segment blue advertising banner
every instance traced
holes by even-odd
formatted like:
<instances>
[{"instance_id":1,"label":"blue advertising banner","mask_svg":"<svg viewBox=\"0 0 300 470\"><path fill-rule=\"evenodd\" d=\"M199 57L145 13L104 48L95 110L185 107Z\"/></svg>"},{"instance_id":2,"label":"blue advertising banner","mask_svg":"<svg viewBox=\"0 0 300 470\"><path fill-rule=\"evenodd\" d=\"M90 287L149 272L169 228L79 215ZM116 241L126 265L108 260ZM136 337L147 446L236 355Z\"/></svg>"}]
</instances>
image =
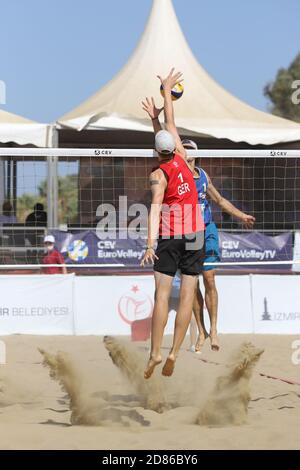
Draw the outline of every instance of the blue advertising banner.
<instances>
[{"instance_id":1,"label":"blue advertising banner","mask_svg":"<svg viewBox=\"0 0 300 470\"><path fill-rule=\"evenodd\" d=\"M221 262L230 262L234 263L241 262L253 262L254 266L257 262L274 261L292 261L293 257L293 239L292 232L286 232L276 236L268 236L259 232L255 232L236 234L224 232L219 232L219 243ZM291 269L291 265L280 265L281 268ZM269 266L274 269L274 265ZM264 268L268 267L266 264Z\"/></svg>"},{"instance_id":2,"label":"blue advertising banner","mask_svg":"<svg viewBox=\"0 0 300 470\"><path fill-rule=\"evenodd\" d=\"M99 238L95 231L69 232L65 232L56 230L51 232L55 236L57 249L64 255L67 264L92 264L115 265L130 267L139 267L142 258L145 251L146 240L141 236L137 239L127 238L126 232L121 232L114 238L104 240ZM221 262L229 262L234 264L238 262L253 262L253 267L257 262L264 261L293 261L293 239L292 232L286 232L276 236L268 236L258 232L243 233L237 234L223 232L219 232L219 243ZM283 265L281 268L291 269L291 265ZM242 266L239 267L235 265L234 268L246 269ZM274 269L274 265L269 267Z\"/></svg>"},{"instance_id":3,"label":"blue advertising banner","mask_svg":"<svg viewBox=\"0 0 300 470\"><path fill-rule=\"evenodd\" d=\"M64 255L66 264L87 264L122 265L130 267L135 267L139 266L145 250L145 241L142 237L135 239L125 238L124 234L119 233L116 238L103 240L98 237L94 231L73 232L64 232L55 230L51 232L55 237L57 249Z\"/></svg>"}]
</instances>

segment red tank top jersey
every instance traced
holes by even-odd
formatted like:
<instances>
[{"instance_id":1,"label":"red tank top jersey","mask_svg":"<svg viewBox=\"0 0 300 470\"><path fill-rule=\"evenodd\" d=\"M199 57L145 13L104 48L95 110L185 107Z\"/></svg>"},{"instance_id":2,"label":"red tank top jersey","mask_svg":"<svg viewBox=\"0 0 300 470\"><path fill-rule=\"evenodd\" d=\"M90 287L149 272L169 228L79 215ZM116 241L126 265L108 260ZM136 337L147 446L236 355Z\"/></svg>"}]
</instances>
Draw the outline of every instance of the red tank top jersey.
<instances>
[{"instance_id":1,"label":"red tank top jersey","mask_svg":"<svg viewBox=\"0 0 300 470\"><path fill-rule=\"evenodd\" d=\"M164 197L162 208L159 232L159 236L165 236L186 235L198 232L204 230L204 224L203 219L198 201L198 195L192 172L187 165L183 158L176 154L173 159L165 163L161 163L159 167L164 173L167 180L167 186Z\"/></svg>"},{"instance_id":2,"label":"red tank top jersey","mask_svg":"<svg viewBox=\"0 0 300 470\"><path fill-rule=\"evenodd\" d=\"M43 263L44 265L53 264L63 264L65 263L64 258L61 253L55 249L51 251L52 252L46 254L43 259ZM60 274L62 273L62 269L58 267L49 267L45 266L43 269L43 273L46 274Z\"/></svg>"}]
</instances>

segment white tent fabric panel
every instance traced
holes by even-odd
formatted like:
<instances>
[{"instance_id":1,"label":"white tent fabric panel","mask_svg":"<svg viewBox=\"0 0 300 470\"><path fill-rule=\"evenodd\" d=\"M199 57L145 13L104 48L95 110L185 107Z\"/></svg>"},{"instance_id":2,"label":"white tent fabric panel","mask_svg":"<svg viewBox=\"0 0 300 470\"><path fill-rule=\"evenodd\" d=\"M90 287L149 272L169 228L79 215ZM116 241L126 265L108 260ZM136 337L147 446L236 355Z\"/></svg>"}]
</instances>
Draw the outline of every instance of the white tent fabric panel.
<instances>
[{"instance_id":1,"label":"white tent fabric panel","mask_svg":"<svg viewBox=\"0 0 300 470\"><path fill-rule=\"evenodd\" d=\"M173 66L184 73L185 92L182 99L175 103L176 121L178 127L197 134L229 139L235 142L245 141L253 145L258 144L272 145L277 143L300 140L300 124L262 112L246 104L233 96L212 79L197 61L188 45L178 22L171 0L154 0L152 10L145 30L139 44L126 65L111 81L94 95L78 107L58 120L59 126L78 130L89 129L118 129L142 131L151 131L151 126L141 106L141 100L146 96L154 96L160 104L162 100L159 91L159 82L156 78L157 74L167 74Z\"/></svg>"},{"instance_id":2,"label":"white tent fabric panel","mask_svg":"<svg viewBox=\"0 0 300 470\"><path fill-rule=\"evenodd\" d=\"M39 147L52 147L53 129L54 126L45 124L40 124L20 116L0 110L0 143L5 144L11 142L13 142L21 146L24 145L33 145Z\"/></svg>"}]
</instances>

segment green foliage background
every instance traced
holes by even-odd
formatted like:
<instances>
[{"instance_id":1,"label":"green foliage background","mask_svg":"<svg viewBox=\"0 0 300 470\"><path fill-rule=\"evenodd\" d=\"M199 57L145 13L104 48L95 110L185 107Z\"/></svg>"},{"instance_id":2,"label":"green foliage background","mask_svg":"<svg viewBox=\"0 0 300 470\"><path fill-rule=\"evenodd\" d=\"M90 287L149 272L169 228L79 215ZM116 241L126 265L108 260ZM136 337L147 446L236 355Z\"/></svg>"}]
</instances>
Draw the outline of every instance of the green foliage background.
<instances>
[{"instance_id":1,"label":"green foliage background","mask_svg":"<svg viewBox=\"0 0 300 470\"><path fill-rule=\"evenodd\" d=\"M297 105L293 103L291 97L295 91L292 87L292 83L297 80L300 80L300 52L288 68L282 68L278 71L274 82L267 84L264 90L264 95L270 100L271 104L270 111L274 114L300 123L300 104Z\"/></svg>"},{"instance_id":2,"label":"green foliage background","mask_svg":"<svg viewBox=\"0 0 300 470\"><path fill-rule=\"evenodd\" d=\"M78 175L69 175L58 178L59 223L75 223L78 216ZM47 181L45 180L40 183L38 190L38 194L25 193L17 198L17 218L19 222L25 222L26 217L33 211L34 205L38 202L43 203L46 211L47 209Z\"/></svg>"}]
</instances>

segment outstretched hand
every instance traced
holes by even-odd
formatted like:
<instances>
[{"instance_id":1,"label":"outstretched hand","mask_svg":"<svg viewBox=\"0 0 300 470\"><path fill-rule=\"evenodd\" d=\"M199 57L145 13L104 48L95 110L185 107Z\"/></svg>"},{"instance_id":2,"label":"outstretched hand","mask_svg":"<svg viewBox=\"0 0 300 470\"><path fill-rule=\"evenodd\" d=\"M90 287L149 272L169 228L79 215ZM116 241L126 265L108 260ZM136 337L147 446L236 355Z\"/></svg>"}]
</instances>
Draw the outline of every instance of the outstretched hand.
<instances>
[{"instance_id":1,"label":"outstretched hand","mask_svg":"<svg viewBox=\"0 0 300 470\"><path fill-rule=\"evenodd\" d=\"M151 101L147 96L145 101L142 102L142 107L144 111L146 111L151 119L157 119L164 108L157 108L153 97L151 97Z\"/></svg>"},{"instance_id":2,"label":"outstretched hand","mask_svg":"<svg viewBox=\"0 0 300 470\"><path fill-rule=\"evenodd\" d=\"M175 68L172 68L168 76L164 79L159 75L157 76L161 82L161 85L162 83L164 89L168 88L171 89L178 83L181 83L183 80L182 76L184 75L180 72L175 72Z\"/></svg>"},{"instance_id":3,"label":"outstretched hand","mask_svg":"<svg viewBox=\"0 0 300 470\"><path fill-rule=\"evenodd\" d=\"M256 220L255 217L254 217L250 215L244 214L244 215L242 219L243 225L244 225L246 229L252 229Z\"/></svg>"}]
</instances>

